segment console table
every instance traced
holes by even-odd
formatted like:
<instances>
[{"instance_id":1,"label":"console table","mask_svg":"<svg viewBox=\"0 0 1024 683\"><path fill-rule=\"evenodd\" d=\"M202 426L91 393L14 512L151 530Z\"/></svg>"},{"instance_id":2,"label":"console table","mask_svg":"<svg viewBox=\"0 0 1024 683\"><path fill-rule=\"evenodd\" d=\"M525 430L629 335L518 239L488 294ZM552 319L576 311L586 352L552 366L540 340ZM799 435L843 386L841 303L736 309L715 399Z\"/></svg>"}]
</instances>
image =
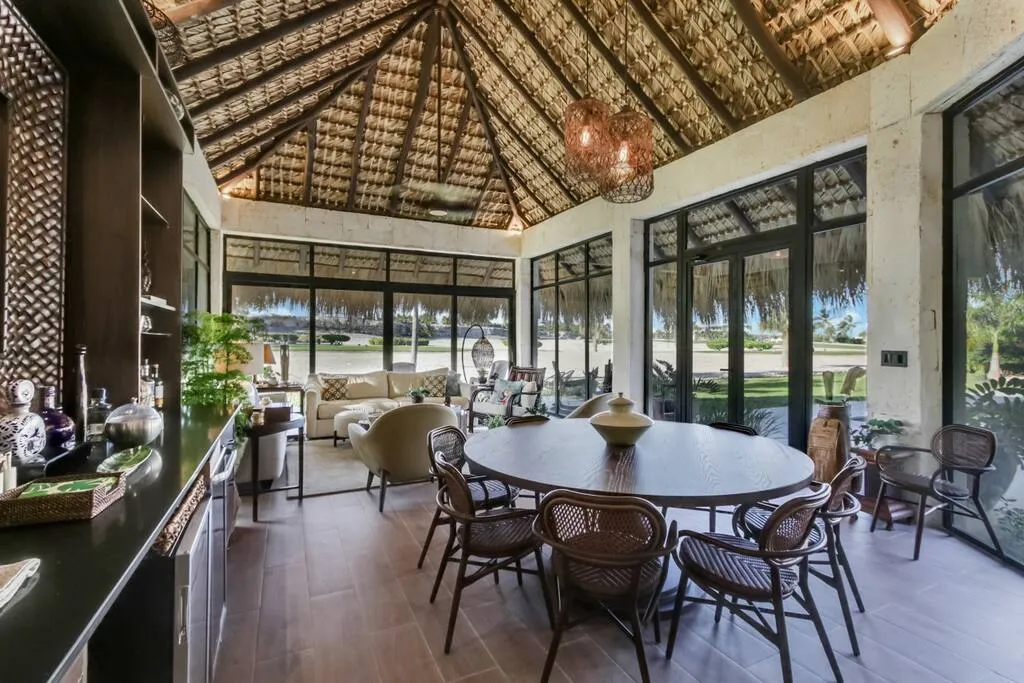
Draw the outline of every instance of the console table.
<instances>
[{"instance_id":1,"label":"console table","mask_svg":"<svg viewBox=\"0 0 1024 683\"><path fill-rule=\"evenodd\" d=\"M252 518L254 522L258 522L258 503L259 495L266 493L293 490L298 490L298 499L301 503L303 498L304 474L304 433L305 421L303 417L292 420L268 423L248 427L244 432L251 444ZM262 490L259 484L259 444L262 437L298 429L298 485L288 485Z\"/></svg>"}]
</instances>

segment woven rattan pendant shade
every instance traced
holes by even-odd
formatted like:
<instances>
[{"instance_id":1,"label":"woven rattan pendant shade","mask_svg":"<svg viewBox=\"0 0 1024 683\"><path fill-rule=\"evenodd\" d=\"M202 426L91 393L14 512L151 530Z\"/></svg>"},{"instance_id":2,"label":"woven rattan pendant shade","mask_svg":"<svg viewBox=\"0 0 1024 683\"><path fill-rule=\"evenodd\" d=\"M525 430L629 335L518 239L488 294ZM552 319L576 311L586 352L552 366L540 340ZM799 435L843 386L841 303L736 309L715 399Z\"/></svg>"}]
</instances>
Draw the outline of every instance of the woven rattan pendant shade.
<instances>
[{"instance_id":1,"label":"woven rattan pendant shade","mask_svg":"<svg viewBox=\"0 0 1024 683\"><path fill-rule=\"evenodd\" d=\"M610 110L609 104L596 99L587 97L572 103L565 110L563 124L566 172L570 180L599 182L602 164L607 157L610 142L607 129Z\"/></svg>"},{"instance_id":2,"label":"woven rattan pendant shade","mask_svg":"<svg viewBox=\"0 0 1024 683\"><path fill-rule=\"evenodd\" d=\"M482 337L473 344L471 351L471 358L476 369L480 373L486 372L490 367L494 359L494 349L492 343L484 336L480 336Z\"/></svg>"},{"instance_id":3,"label":"woven rattan pendant shade","mask_svg":"<svg viewBox=\"0 0 1024 683\"><path fill-rule=\"evenodd\" d=\"M609 118L608 129L610 146L604 165L605 170L598 180L602 197L611 203L630 203L642 201L652 194L654 187L654 154L652 121L647 116L629 109L624 109Z\"/></svg>"}]
</instances>

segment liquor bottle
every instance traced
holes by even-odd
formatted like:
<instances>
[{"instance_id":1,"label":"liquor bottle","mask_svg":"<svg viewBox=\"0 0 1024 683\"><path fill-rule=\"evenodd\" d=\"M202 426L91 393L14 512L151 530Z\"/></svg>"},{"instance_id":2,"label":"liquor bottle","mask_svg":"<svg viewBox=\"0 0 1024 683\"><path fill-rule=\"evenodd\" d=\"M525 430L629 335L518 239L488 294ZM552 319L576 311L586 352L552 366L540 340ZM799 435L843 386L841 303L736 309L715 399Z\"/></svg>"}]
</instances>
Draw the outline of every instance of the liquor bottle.
<instances>
[{"instance_id":1,"label":"liquor bottle","mask_svg":"<svg viewBox=\"0 0 1024 683\"><path fill-rule=\"evenodd\" d=\"M153 407L154 383L149 374L149 364L148 359L144 359L140 369L140 378L138 404L149 407Z\"/></svg>"},{"instance_id":2,"label":"liquor bottle","mask_svg":"<svg viewBox=\"0 0 1024 683\"><path fill-rule=\"evenodd\" d=\"M159 373L159 365L154 363L150 367L150 378L154 384L153 397L153 407L162 412L164 405L164 383Z\"/></svg>"},{"instance_id":3,"label":"liquor bottle","mask_svg":"<svg viewBox=\"0 0 1024 683\"><path fill-rule=\"evenodd\" d=\"M112 407L107 401L107 390L104 388L97 388L93 390L89 403L87 413L86 440L93 442L104 441L104 426Z\"/></svg>"},{"instance_id":4,"label":"liquor bottle","mask_svg":"<svg viewBox=\"0 0 1024 683\"><path fill-rule=\"evenodd\" d=\"M45 425L47 446L55 452L62 452L69 441L73 443L75 437L76 427L74 422L56 403L56 389L52 386L45 386L43 390L42 406L40 412Z\"/></svg>"},{"instance_id":5,"label":"liquor bottle","mask_svg":"<svg viewBox=\"0 0 1024 683\"><path fill-rule=\"evenodd\" d=\"M79 344L74 347L76 357L74 366L75 370L74 398L72 418L76 426L76 439L81 442L84 440L88 402L88 393L86 377L86 345Z\"/></svg>"}]
</instances>

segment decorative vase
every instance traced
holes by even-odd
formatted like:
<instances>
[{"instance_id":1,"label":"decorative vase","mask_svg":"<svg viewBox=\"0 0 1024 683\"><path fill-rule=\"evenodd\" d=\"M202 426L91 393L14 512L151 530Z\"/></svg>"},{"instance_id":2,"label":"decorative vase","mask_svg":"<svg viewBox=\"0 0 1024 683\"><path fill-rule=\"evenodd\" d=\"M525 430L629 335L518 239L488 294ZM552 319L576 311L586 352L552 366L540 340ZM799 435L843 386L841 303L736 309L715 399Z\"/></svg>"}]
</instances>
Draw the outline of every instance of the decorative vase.
<instances>
[{"instance_id":1,"label":"decorative vase","mask_svg":"<svg viewBox=\"0 0 1024 683\"><path fill-rule=\"evenodd\" d=\"M281 349L280 361L281 373L281 379L282 383L286 384L290 383L290 348L288 344L282 344Z\"/></svg>"},{"instance_id":2,"label":"decorative vase","mask_svg":"<svg viewBox=\"0 0 1024 683\"><path fill-rule=\"evenodd\" d=\"M85 345L79 343L75 346L74 379L74 389L71 416L76 426L76 437L79 442L84 442L89 402L86 374L86 357L87 349Z\"/></svg>"},{"instance_id":3,"label":"decorative vase","mask_svg":"<svg viewBox=\"0 0 1024 683\"><path fill-rule=\"evenodd\" d=\"M157 438L162 431L163 425L162 417L153 407L140 404L137 398L132 397L131 402L111 411L104 425L104 436L117 447L124 448L147 445Z\"/></svg>"},{"instance_id":4,"label":"decorative vase","mask_svg":"<svg viewBox=\"0 0 1024 683\"><path fill-rule=\"evenodd\" d=\"M619 392L618 397L608 401L609 409L590 418L590 423L606 442L610 446L618 446L623 447L634 446L640 438L653 424L653 420L649 417L633 410L635 403Z\"/></svg>"},{"instance_id":5,"label":"decorative vase","mask_svg":"<svg viewBox=\"0 0 1024 683\"><path fill-rule=\"evenodd\" d=\"M35 463L42 459L40 455L46 444L46 426L43 419L40 415L30 412L30 406L35 393L34 384L28 380L18 380L9 384L6 391L10 410L0 418L0 452L10 452L18 466Z\"/></svg>"},{"instance_id":6,"label":"decorative vase","mask_svg":"<svg viewBox=\"0 0 1024 683\"><path fill-rule=\"evenodd\" d=\"M144 296L148 296L151 292L153 279L147 243L143 240L141 262L141 291Z\"/></svg>"},{"instance_id":7,"label":"decorative vase","mask_svg":"<svg viewBox=\"0 0 1024 683\"><path fill-rule=\"evenodd\" d=\"M831 402L818 403L818 413L811 426L808 452L815 464L815 478L821 481L829 481L843 467L849 456L849 411L846 403Z\"/></svg>"},{"instance_id":8,"label":"decorative vase","mask_svg":"<svg viewBox=\"0 0 1024 683\"><path fill-rule=\"evenodd\" d=\"M75 423L56 403L56 387L48 386L43 388L42 406L40 413L45 425L47 447L55 451L62 451L66 449L65 443L74 442L76 427Z\"/></svg>"}]
</instances>

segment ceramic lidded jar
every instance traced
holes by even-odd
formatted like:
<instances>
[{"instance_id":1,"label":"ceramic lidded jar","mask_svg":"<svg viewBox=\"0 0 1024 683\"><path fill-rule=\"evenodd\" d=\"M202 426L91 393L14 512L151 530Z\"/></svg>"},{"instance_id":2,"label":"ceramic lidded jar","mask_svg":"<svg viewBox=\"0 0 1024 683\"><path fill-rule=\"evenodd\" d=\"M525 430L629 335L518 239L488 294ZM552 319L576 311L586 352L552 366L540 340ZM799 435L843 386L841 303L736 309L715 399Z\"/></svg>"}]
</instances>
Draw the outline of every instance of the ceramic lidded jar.
<instances>
[{"instance_id":1,"label":"ceramic lidded jar","mask_svg":"<svg viewBox=\"0 0 1024 683\"><path fill-rule=\"evenodd\" d=\"M609 410L598 414L590 418L590 423L610 446L634 446L639 439L653 424L653 420L647 416L633 410L634 402L626 397L620 392L617 397L608 402Z\"/></svg>"},{"instance_id":2,"label":"ceramic lidded jar","mask_svg":"<svg viewBox=\"0 0 1024 683\"><path fill-rule=\"evenodd\" d=\"M22 465L40 462L42 452L46 444L46 427L43 419L40 415L30 412L30 405L35 393L35 386L30 380L17 380L7 386L7 398L10 408L0 419L0 452L11 452L16 463Z\"/></svg>"},{"instance_id":3,"label":"ceramic lidded jar","mask_svg":"<svg viewBox=\"0 0 1024 683\"><path fill-rule=\"evenodd\" d=\"M106 420L103 433L106 438L119 448L128 448L146 445L155 440L163 430L163 421L160 413L150 406L141 405L134 396L129 403L112 410Z\"/></svg>"}]
</instances>

